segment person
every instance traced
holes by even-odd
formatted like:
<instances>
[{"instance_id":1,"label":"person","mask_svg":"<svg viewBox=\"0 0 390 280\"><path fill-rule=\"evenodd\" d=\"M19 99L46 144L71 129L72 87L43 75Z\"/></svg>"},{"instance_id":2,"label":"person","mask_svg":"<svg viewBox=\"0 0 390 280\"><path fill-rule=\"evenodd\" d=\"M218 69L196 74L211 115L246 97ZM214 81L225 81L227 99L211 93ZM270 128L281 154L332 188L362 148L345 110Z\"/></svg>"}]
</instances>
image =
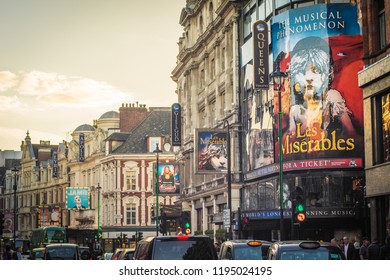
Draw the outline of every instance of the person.
<instances>
[{"instance_id":1,"label":"person","mask_svg":"<svg viewBox=\"0 0 390 280\"><path fill-rule=\"evenodd\" d=\"M81 197L79 195L75 195L74 198L75 206L72 208L77 209L86 209L86 208L82 203Z\"/></svg>"},{"instance_id":2,"label":"person","mask_svg":"<svg viewBox=\"0 0 390 280\"><path fill-rule=\"evenodd\" d=\"M355 241L354 244L355 251L354 258L355 260L359 260L360 258L359 254L360 248L360 243L359 241Z\"/></svg>"},{"instance_id":3,"label":"person","mask_svg":"<svg viewBox=\"0 0 390 280\"><path fill-rule=\"evenodd\" d=\"M345 133L348 135L355 135L355 129L350 117L352 113L346 105L345 99L338 90L329 88L334 78L333 60L330 47L326 41L318 37L312 36L300 40L295 46L292 52L290 65L291 73L291 83L294 96L294 104L291 108L290 113L290 118L289 131L296 135L305 135L313 139L321 138L319 131L329 132L334 131L339 134Z\"/></svg>"},{"instance_id":4,"label":"person","mask_svg":"<svg viewBox=\"0 0 390 280\"><path fill-rule=\"evenodd\" d=\"M353 244L349 242L349 238L346 236L344 236L343 239L343 244L341 248L345 255L347 260L352 260L354 259L355 249Z\"/></svg>"},{"instance_id":5,"label":"person","mask_svg":"<svg viewBox=\"0 0 390 280\"><path fill-rule=\"evenodd\" d=\"M387 236L385 240L385 244L380 248L380 259L383 260L390 260L390 236Z\"/></svg>"},{"instance_id":6,"label":"person","mask_svg":"<svg viewBox=\"0 0 390 280\"><path fill-rule=\"evenodd\" d=\"M335 237L331 239L330 242L331 246L339 247L340 249L337 238Z\"/></svg>"},{"instance_id":7,"label":"person","mask_svg":"<svg viewBox=\"0 0 390 280\"><path fill-rule=\"evenodd\" d=\"M369 237L363 237L362 240L362 244L359 251L359 255L361 260L367 260L368 258L368 247L370 242L368 238Z\"/></svg>"},{"instance_id":8,"label":"person","mask_svg":"<svg viewBox=\"0 0 390 280\"><path fill-rule=\"evenodd\" d=\"M380 258L380 246L377 238L373 238L372 243L368 246L367 251L368 249L368 259L371 260L379 260Z\"/></svg>"},{"instance_id":9,"label":"person","mask_svg":"<svg viewBox=\"0 0 390 280\"><path fill-rule=\"evenodd\" d=\"M162 174L160 176L161 184L165 184L172 185L174 184L174 175L172 171L171 171L169 166L167 165L166 165L163 170Z\"/></svg>"},{"instance_id":10,"label":"person","mask_svg":"<svg viewBox=\"0 0 390 280\"><path fill-rule=\"evenodd\" d=\"M21 260L23 259L22 254L22 247L17 247L13 254L13 259L16 260Z\"/></svg>"},{"instance_id":11,"label":"person","mask_svg":"<svg viewBox=\"0 0 390 280\"><path fill-rule=\"evenodd\" d=\"M13 252L13 250L12 250L10 245L6 245L5 251L4 252L2 256L2 259L5 260L12 260Z\"/></svg>"}]
</instances>

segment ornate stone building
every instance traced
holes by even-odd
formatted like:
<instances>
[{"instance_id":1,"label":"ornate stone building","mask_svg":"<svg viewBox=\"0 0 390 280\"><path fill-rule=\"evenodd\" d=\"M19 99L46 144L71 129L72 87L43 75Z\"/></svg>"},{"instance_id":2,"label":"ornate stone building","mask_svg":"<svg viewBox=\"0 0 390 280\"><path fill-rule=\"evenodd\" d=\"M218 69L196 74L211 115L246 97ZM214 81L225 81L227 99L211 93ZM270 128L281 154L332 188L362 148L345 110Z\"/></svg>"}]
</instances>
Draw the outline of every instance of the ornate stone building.
<instances>
[{"instance_id":1,"label":"ornate stone building","mask_svg":"<svg viewBox=\"0 0 390 280\"><path fill-rule=\"evenodd\" d=\"M176 66L172 73L172 78L177 84L178 101L182 107L182 133L183 137L181 149L177 154L182 166L183 191L181 199L183 210L191 211L192 232L213 234L219 229L223 229L223 210L227 208L228 187L226 174L220 174L199 175L194 172L195 152L195 128L229 128L231 137L232 211L237 210L239 198L240 157L239 148L240 144L239 107L239 73L238 69L239 59L238 47L239 35L239 16L237 8L231 1L201 0L199 1L188 1L180 16L180 23L184 28L183 36L179 38L179 52Z\"/></svg>"}]
</instances>

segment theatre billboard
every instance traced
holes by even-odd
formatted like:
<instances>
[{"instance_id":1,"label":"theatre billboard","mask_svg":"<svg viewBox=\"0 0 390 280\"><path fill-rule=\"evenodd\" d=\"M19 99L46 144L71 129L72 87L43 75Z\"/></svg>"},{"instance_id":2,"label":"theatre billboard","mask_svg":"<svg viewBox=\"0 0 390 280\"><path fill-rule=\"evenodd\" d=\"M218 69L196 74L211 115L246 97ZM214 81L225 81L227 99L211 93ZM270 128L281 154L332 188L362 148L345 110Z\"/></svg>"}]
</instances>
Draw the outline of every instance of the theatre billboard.
<instances>
[{"instance_id":1,"label":"theatre billboard","mask_svg":"<svg viewBox=\"0 0 390 280\"><path fill-rule=\"evenodd\" d=\"M272 21L272 49L275 65L288 74L281 90L282 97L283 131L282 143L283 151L283 160L290 163L293 169L306 169L313 168L311 162L326 161L330 168L348 167L361 167L363 163L363 101L362 91L358 86L358 78L357 74L363 67L363 43L360 26L358 20L358 10L356 4L321 4L287 11L274 17ZM274 116L278 115L278 92L274 89ZM275 159L279 158L279 143L274 141ZM279 130L277 121L274 126L274 132Z\"/></svg>"}]
</instances>

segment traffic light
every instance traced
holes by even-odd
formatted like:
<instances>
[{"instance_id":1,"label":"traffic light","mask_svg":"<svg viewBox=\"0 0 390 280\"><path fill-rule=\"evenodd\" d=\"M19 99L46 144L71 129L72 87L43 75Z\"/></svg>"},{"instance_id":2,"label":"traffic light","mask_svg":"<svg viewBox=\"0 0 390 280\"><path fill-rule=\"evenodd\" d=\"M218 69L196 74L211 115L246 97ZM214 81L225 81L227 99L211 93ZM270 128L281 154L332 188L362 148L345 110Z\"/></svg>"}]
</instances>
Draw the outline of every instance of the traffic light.
<instances>
[{"instance_id":1,"label":"traffic light","mask_svg":"<svg viewBox=\"0 0 390 280\"><path fill-rule=\"evenodd\" d=\"M303 188L299 186L297 186L294 191L293 194L292 209L293 221L296 223L304 222L306 219L306 212L305 197Z\"/></svg>"},{"instance_id":2,"label":"traffic light","mask_svg":"<svg viewBox=\"0 0 390 280\"><path fill-rule=\"evenodd\" d=\"M159 224L159 229L160 233L165 234L167 233L167 224L166 213L162 212L160 226Z\"/></svg>"},{"instance_id":3,"label":"traffic light","mask_svg":"<svg viewBox=\"0 0 390 280\"><path fill-rule=\"evenodd\" d=\"M241 229L243 230L247 230L249 226L249 223L250 221L248 217L244 217L241 221Z\"/></svg>"},{"instance_id":4,"label":"traffic light","mask_svg":"<svg viewBox=\"0 0 390 280\"><path fill-rule=\"evenodd\" d=\"M192 233L191 232L191 212L189 211L183 211L182 214L182 225L183 233L188 234Z\"/></svg>"},{"instance_id":5,"label":"traffic light","mask_svg":"<svg viewBox=\"0 0 390 280\"><path fill-rule=\"evenodd\" d=\"M123 234L123 242L126 243L127 241L127 234Z\"/></svg>"},{"instance_id":6,"label":"traffic light","mask_svg":"<svg viewBox=\"0 0 390 280\"><path fill-rule=\"evenodd\" d=\"M143 232L138 232L138 240L142 240L143 238Z\"/></svg>"}]
</instances>

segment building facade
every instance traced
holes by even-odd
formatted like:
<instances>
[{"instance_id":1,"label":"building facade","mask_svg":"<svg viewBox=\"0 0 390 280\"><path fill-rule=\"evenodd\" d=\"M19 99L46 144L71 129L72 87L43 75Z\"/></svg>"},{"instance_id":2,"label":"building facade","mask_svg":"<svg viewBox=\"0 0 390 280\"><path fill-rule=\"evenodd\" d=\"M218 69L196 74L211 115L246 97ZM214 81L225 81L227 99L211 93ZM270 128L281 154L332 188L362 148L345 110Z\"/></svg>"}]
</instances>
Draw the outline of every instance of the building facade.
<instances>
[{"instance_id":1,"label":"building facade","mask_svg":"<svg viewBox=\"0 0 390 280\"><path fill-rule=\"evenodd\" d=\"M241 192L241 218L247 218L241 228L243 237L271 240L279 239L283 225L283 239L300 239L329 240L334 237L349 236L351 240L361 240L362 235L368 234L368 226L363 223L368 216L364 199L364 161L362 93L357 84L357 74L363 67L363 45L361 29L361 5L355 1L247 1L243 9L242 20L243 33L241 46L242 58L241 72L243 77L242 84L243 131L245 131L244 166L244 186ZM268 59L268 75L280 70L285 74L284 84L276 85L270 80L269 87L259 86L256 82L260 75L257 52L261 51L261 41L252 34L264 24L268 27L269 54ZM298 191L302 193L306 214L305 222L294 221L294 205ZM279 186L282 172L283 188ZM279 128L278 114L282 115Z\"/></svg>"},{"instance_id":2,"label":"building facade","mask_svg":"<svg viewBox=\"0 0 390 280\"><path fill-rule=\"evenodd\" d=\"M389 76L390 50L389 46L390 40L390 2L382 0L377 1L367 0L361 0L363 20L364 50L364 61L365 67L359 74L359 85L363 90L365 123L364 121L365 135L365 168L366 178L365 191L369 208L371 236L383 243L386 237L390 235L390 212L389 203L390 185L386 179L390 171L390 140L389 123L390 117L390 81Z\"/></svg>"},{"instance_id":3,"label":"building facade","mask_svg":"<svg viewBox=\"0 0 390 280\"><path fill-rule=\"evenodd\" d=\"M198 234L221 235L216 239L225 239L225 232L231 227L224 225L224 210L227 210L229 193L227 171L204 174L196 173L196 129L216 129L229 130L230 134L231 166L231 212L238 210L241 171L240 166L240 130L239 73L238 69L239 59L238 47L239 35L239 10L231 1L206 0L208 1L188 1L180 16L180 23L184 29L183 35L179 40L179 52L176 66L172 73L172 78L177 84L178 101L182 109L182 144L176 156L182 167L182 187L181 202L184 211L191 211L192 232Z\"/></svg>"},{"instance_id":4,"label":"building facade","mask_svg":"<svg viewBox=\"0 0 390 280\"><path fill-rule=\"evenodd\" d=\"M8 154L3 170L4 176L4 187L0 200L0 208L8 221L3 236L13 237L14 212L17 215L15 237L29 239L33 228L51 225L66 226L69 241L77 244L88 245L97 249L101 246L106 251L111 251L120 246L128 246L129 239L140 232L149 235L156 235L156 219L152 217L151 208L157 204L164 209L174 204L180 192L172 192L172 185L169 193L164 187L158 197L155 190L157 186L156 171L156 144L163 148L158 152L160 166L169 166L173 171L175 155L170 145L171 121L171 108L148 108L143 104L122 104L118 112L114 111L105 112L99 119L93 121L93 125L82 124L73 131L71 140L52 146L48 140L34 145L28 132L21 146L20 158L10 159ZM77 206L76 193L81 199L80 207ZM177 228L173 227L168 230L175 232ZM180 191L180 185L173 186ZM100 228L101 236L97 235Z\"/></svg>"}]
</instances>

